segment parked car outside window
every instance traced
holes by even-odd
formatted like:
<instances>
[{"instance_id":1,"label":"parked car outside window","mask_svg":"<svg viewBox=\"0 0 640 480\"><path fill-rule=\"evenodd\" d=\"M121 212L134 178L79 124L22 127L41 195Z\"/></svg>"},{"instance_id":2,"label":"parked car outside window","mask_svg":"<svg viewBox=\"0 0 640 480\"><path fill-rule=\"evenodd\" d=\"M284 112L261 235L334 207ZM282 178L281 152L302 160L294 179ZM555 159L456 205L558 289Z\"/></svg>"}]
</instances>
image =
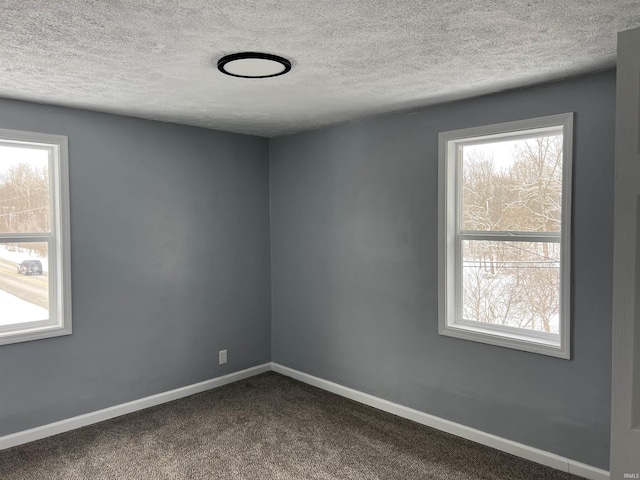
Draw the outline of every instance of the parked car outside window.
<instances>
[{"instance_id":1,"label":"parked car outside window","mask_svg":"<svg viewBox=\"0 0 640 480\"><path fill-rule=\"evenodd\" d=\"M25 260L18 265L17 270L18 274L29 275L40 275L43 273L43 269L42 264L40 260Z\"/></svg>"}]
</instances>

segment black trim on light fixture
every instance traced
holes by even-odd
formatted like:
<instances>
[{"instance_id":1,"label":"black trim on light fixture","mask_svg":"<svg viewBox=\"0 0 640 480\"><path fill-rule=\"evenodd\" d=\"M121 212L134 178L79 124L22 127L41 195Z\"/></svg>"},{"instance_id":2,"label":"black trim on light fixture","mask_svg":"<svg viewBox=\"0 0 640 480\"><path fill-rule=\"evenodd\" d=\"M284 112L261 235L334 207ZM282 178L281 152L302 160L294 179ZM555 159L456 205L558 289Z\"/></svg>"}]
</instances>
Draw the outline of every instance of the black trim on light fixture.
<instances>
[{"instance_id":1,"label":"black trim on light fixture","mask_svg":"<svg viewBox=\"0 0 640 480\"><path fill-rule=\"evenodd\" d=\"M283 75L289 72L292 66L290 61L280 56L258 52L241 52L236 54L227 55L219 59L217 63L217 67L219 71L227 75L242 78L268 78ZM228 72L224 67L228 63L236 60L240 60L243 59L261 59L273 61L279 63L284 66L284 71L275 74L260 76L251 76L239 75Z\"/></svg>"}]
</instances>

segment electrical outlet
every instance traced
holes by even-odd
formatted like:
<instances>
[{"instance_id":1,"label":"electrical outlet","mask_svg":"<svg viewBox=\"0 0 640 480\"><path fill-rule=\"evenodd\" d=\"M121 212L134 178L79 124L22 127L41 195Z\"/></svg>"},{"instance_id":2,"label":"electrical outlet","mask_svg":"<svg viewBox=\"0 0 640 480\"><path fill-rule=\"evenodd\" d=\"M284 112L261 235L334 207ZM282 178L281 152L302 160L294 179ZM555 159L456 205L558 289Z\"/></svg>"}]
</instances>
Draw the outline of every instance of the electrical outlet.
<instances>
[{"instance_id":1,"label":"electrical outlet","mask_svg":"<svg viewBox=\"0 0 640 480\"><path fill-rule=\"evenodd\" d=\"M219 363L220 365L228 363L227 362L227 350L222 350L220 351L219 352Z\"/></svg>"}]
</instances>

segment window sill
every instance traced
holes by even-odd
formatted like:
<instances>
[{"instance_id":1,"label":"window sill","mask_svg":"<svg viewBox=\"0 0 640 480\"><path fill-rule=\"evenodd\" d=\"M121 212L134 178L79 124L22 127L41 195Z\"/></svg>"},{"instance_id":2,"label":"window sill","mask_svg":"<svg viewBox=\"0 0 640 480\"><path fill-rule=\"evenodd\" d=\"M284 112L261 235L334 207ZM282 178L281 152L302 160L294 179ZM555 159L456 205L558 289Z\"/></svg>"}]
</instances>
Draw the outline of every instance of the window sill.
<instances>
[{"instance_id":1,"label":"window sill","mask_svg":"<svg viewBox=\"0 0 640 480\"><path fill-rule=\"evenodd\" d=\"M58 323L52 324L48 322L44 324L39 322L37 325L28 326L26 325L22 328L16 325L16 329L0 332L0 345L4 345L23 342L43 339L53 337L68 335L72 333L70 326L65 326Z\"/></svg>"},{"instance_id":2,"label":"window sill","mask_svg":"<svg viewBox=\"0 0 640 480\"><path fill-rule=\"evenodd\" d=\"M550 335L541 334L535 335L529 335L511 331L517 329L503 328L490 328L494 326L473 325L469 322L450 324L440 327L439 333L446 336L483 343L496 346L520 350L565 359L570 359L570 353L567 348L563 348L561 343L560 336L554 338Z\"/></svg>"}]
</instances>

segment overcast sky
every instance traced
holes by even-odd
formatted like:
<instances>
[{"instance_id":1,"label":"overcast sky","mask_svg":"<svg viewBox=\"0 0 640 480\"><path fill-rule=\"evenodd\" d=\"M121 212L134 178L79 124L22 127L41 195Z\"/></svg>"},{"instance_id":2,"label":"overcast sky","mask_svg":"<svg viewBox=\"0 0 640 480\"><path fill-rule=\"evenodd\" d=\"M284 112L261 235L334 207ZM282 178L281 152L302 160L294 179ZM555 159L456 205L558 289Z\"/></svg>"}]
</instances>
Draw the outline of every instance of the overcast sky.
<instances>
[{"instance_id":1,"label":"overcast sky","mask_svg":"<svg viewBox=\"0 0 640 480\"><path fill-rule=\"evenodd\" d=\"M26 163L36 167L39 171L48 167L48 150L31 148L17 147L13 147L4 145L0 145L0 173L6 172L11 167L21 163Z\"/></svg>"},{"instance_id":2,"label":"overcast sky","mask_svg":"<svg viewBox=\"0 0 640 480\"><path fill-rule=\"evenodd\" d=\"M510 141L500 141L493 143L482 144L469 146L463 148L463 159L466 159L469 154L474 151L479 151L489 158L493 155L493 162L497 171L505 170L509 170L514 161L514 154L517 144L526 144L526 140L514 140Z\"/></svg>"}]
</instances>

